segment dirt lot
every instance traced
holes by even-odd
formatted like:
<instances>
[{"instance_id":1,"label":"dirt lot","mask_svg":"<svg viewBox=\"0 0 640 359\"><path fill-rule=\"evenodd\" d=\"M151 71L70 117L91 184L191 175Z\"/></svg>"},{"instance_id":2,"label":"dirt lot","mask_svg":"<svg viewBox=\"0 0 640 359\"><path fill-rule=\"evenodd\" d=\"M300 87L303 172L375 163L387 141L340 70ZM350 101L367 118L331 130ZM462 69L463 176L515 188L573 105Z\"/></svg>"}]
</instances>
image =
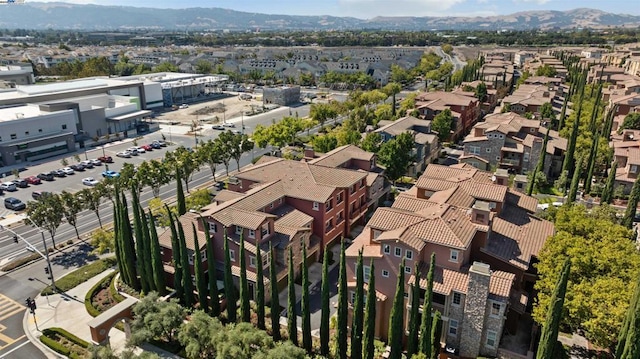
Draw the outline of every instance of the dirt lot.
<instances>
[{"instance_id":1,"label":"dirt lot","mask_svg":"<svg viewBox=\"0 0 640 359\"><path fill-rule=\"evenodd\" d=\"M228 119L241 116L241 111L247 112L251 111L252 107L256 109L262 108L262 101L258 101L253 98L250 100L241 100L238 95L232 95L227 97L220 99L189 104L189 107L185 109L169 110L161 114L158 118L158 122L173 123L179 123L185 125L189 125L195 121L202 123L222 123L224 119Z\"/></svg>"}]
</instances>

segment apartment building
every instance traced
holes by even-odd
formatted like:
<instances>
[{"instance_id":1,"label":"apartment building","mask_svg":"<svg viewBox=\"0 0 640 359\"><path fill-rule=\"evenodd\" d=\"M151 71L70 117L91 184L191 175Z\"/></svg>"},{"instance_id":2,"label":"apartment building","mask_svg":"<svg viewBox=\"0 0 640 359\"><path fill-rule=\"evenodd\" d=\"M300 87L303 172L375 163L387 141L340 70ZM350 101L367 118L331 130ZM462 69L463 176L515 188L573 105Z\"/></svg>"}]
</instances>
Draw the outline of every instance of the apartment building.
<instances>
[{"instance_id":1,"label":"apartment building","mask_svg":"<svg viewBox=\"0 0 640 359\"><path fill-rule=\"evenodd\" d=\"M450 109L454 118L454 125L452 131L451 138L455 140L460 137L472 127L478 120L481 114L480 111L479 101L476 97L449 92L438 91L434 92L424 92L417 95L415 101L416 107L421 117L427 120L432 120L438 114L446 109Z\"/></svg>"},{"instance_id":2,"label":"apartment building","mask_svg":"<svg viewBox=\"0 0 640 359\"><path fill-rule=\"evenodd\" d=\"M514 172L525 174L535 169L542 151L542 147L547 130L538 120L531 120L511 112L494 114L485 117L484 121L476 124L472 129L470 134L464 138L464 153L460 161L481 169L499 168L510 169ZM548 153L545 157L544 172L548 178L555 178L560 175L562 164L567 146L567 140L561 137L557 131L550 130L547 145L544 150Z\"/></svg>"},{"instance_id":3,"label":"apartment building","mask_svg":"<svg viewBox=\"0 0 640 359\"><path fill-rule=\"evenodd\" d=\"M347 273L350 292L355 290L355 266L359 250L363 249L365 283L371 275L369 264L372 260L375 265L377 307L376 336L387 339L388 323L399 270L405 271L405 291L406 311L403 325L408 325L408 314L411 303L410 286L417 281L422 289L426 288L426 273L432 252L436 254L433 302L433 309L442 312L443 324L441 343L463 357L496 356L503 332L513 332L520 316L524 314L533 294L527 291L535 280L535 276L531 271L536 256L549 236L554 233L553 223L535 217L537 200L495 183L492 174L464 164L449 167L431 164L412 189L398 196L391 207L378 208L362 232L347 250ZM399 265L404 258L406 267L400 269ZM424 303L421 291L420 303Z\"/></svg>"},{"instance_id":4,"label":"apartment building","mask_svg":"<svg viewBox=\"0 0 640 359\"><path fill-rule=\"evenodd\" d=\"M623 186L623 193L628 194L630 193L634 183L640 173L640 130L626 129L621 134L613 133L611 145L614 151L614 161L618 163L615 177L615 187Z\"/></svg>"},{"instance_id":5,"label":"apartment building","mask_svg":"<svg viewBox=\"0 0 640 359\"><path fill-rule=\"evenodd\" d=\"M510 95L504 98L502 101L503 106L509 106L509 111L522 115L526 113L534 114L539 113L540 107L545 103L551 103L552 105L561 105L564 99L563 87L559 86L547 85L522 84Z\"/></svg>"}]
</instances>

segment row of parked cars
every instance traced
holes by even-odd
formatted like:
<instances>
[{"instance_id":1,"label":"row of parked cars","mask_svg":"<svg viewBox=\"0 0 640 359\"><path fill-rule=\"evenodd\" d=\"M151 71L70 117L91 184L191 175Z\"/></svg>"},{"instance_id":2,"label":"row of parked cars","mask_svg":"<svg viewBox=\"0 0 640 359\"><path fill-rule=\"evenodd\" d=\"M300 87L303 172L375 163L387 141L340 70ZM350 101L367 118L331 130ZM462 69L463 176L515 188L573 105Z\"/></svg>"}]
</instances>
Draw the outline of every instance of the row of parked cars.
<instances>
[{"instance_id":1,"label":"row of parked cars","mask_svg":"<svg viewBox=\"0 0 640 359\"><path fill-rule=\"evenodd\" d=\"M167 146L165 141L160 140L158 141L153 141L152 143L143 145L141 146L137 146L131 147L123 151L116 153L116 156L124 158L129 158L155 149L159 149Z\"/></svg>"}]
</instances>

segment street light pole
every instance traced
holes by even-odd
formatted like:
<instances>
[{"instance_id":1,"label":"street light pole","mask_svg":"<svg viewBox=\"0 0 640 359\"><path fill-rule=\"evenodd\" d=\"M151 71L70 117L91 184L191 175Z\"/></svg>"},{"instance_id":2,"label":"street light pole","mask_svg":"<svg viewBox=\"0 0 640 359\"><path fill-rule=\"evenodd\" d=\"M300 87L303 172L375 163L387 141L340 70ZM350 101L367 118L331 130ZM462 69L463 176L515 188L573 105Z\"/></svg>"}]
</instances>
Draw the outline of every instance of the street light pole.
<instances>
[{"instance_id":1,"label":"street light pole","mask_svg":"<svg viewBox=\"0 0 640 359\"><path fill-rule=\"evenodd\" d=\"M34 226L39 230L41 235L44 251L44 256L34 247L30 244L23 238L26 244L31 247L35 250L42 256L46 259L48 269L51 281L51 285L54 292L58 292L55 285L55 281L50 260L48 248L46 242L44 231L38 225L34 223L32 219L28 217L26 217L32 224Z\"/></svg>"}]
</instances>

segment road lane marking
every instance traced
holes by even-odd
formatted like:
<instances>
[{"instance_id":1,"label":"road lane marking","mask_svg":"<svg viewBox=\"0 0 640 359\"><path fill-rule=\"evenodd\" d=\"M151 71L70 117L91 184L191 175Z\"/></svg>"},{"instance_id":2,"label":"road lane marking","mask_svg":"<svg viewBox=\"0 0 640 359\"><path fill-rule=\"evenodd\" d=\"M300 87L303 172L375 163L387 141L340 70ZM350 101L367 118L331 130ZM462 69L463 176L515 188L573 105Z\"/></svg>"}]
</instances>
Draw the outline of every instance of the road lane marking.
<instances>
[{"instance_id":1,"label":"road lane marking","mask_svg":"<svg viewBox=\"0 0 640 359\"><path fill-rule=\"evenodd\" d=\"M14 352L26 345L30 343L29 339L28 341L27 339L26 341L17 346L9 351L3 354L0 354L0 359L4 359L8 357L8 355L9 355ZM1 350L9 346L8 344L0 349ZM16 340L17 341L25 337L24 334L23 336Z\"/></svg>"}]
</instances>

